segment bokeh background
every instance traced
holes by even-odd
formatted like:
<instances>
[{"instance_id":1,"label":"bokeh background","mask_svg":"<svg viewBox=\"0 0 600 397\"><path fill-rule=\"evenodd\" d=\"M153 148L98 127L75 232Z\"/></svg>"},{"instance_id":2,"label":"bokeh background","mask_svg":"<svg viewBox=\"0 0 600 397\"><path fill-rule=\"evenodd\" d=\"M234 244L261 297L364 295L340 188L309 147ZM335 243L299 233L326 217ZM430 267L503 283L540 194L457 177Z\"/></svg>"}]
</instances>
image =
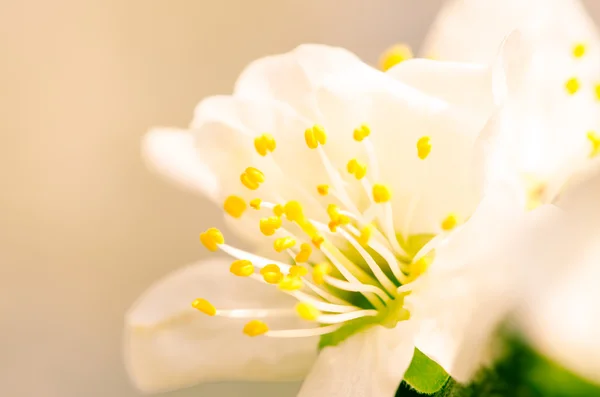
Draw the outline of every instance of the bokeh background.
<instances>
[{"instance_id":1,"label":"bokeh background","mask_svg":"<svg viewBox=\"0 0 600 397\"><path fill-rule=\"evenodd\" d=\"M305 41L345 46L372 64L386 47L401 40L417 47L442 0L210 0L0 0L0 337L0 395L8 397L138 397L128 380L121 360L121 329L124 312L147 286L174 269L206 255L197 240L198 233L210 225L223 226L219 211L204 199L178 189L147 171L140 158L140 138L151 125L186 126L194 106L203 96L230 92L238 72L251 60L269 54L287 51ZM165 397L212 396L294 396L299 384L258 385L224 382L161 395ZM600 19L600 1L588 0L586 4L596 20Z\"/></svg>"}]
</instances>

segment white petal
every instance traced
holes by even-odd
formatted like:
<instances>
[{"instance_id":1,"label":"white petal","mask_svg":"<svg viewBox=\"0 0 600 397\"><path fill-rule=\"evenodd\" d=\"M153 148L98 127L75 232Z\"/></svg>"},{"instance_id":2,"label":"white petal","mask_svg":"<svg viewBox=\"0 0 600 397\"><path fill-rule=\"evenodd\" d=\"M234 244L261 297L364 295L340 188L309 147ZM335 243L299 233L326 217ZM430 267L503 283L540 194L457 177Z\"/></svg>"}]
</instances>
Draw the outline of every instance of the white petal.
<instances>
[{"instance_id":1,"label":"white petal","mask_svg":"<svg viewBox=\"0 0 600 397\"><path fill-rule=\"evenodd\" d=\"M206 381L233 380L298 380L304 376L316 357L317 339L305 338L297 340L275 339L264 337L249 338L242 333L243 325L249 320L206 316L191 307L191 302L198 297L206 298L219 309L270 309L293 308L294 300L271 286L248 279L236 277L229 273L229 263L222 260L212 260L191 265L168 276L150 288L127 313L124 339L125 343L125 358L128 371L137 387L146 392L162 391L184 387ZM285 329L302 327L304 323L293 317L269 318L264 320L275 329Z\"/></svg>"},{"instance_id":2,"label":"white petal","mask_svg":"<svg viewBox=\"0 0 600 397\"><path fill-rule=\"evenodd\" d=\"M435 247L435 258L427 274L417 281L414 292L406 298L409 303L415 305L414 314L422 323L416 342L417 347L441 365L459 382L468 382L480 366L491 358L489 350L491 338L496 328L517 303L527 275L528 257L522 254L530 244L526 237L531 226L539 222L540 217L550 216L554 213L540 210L526 214L522 212L520 200L513 194L499 191L496 195L486 197L473 216L465 225Z\"/></svg>"},{"instance_id":3,"label":"white petal","mask_svg":"<svg viewBox=\"0 0 600 397\"><path fill-rule=\"evenodd\" d=\"M397 328L389 329L378 326L352 336L337 346L326 347L321 352L317 361L303 385L298 397L365 397L369 396L393 397L404 376L411 362L414 350L412 322L408 321L397 324Z\"/></svg>"},{"instance_id":4,"label":"white petal","mask_svg":"<svg viewBox=\"0 0 600 397\"><path fill-rule=\"evenodd\" d=\"M300 46L288 53L266 57L253 62L244 71L240 76L236 84L235 91L235 96L257 99L275 99L290 105L303 115L313 119L318 118L314 106L314 91L327 77L350 69L367 67L355 55L341 48L312 44Z\"/></svg>"},{"instance_id":5,"label":"white petal","mask_svg":"<svg viewBox=\"0 0 600 397\"><path fill-rule=\"evenodd\" d=\"M217 181L215 176L200 159L196 150L193 137L188 131L168 128L154 129L147 133L142 142L142 153L150 167L167 178L190 190L211 196L215 195L217 188Z\"/></svg>"}]
</instances>

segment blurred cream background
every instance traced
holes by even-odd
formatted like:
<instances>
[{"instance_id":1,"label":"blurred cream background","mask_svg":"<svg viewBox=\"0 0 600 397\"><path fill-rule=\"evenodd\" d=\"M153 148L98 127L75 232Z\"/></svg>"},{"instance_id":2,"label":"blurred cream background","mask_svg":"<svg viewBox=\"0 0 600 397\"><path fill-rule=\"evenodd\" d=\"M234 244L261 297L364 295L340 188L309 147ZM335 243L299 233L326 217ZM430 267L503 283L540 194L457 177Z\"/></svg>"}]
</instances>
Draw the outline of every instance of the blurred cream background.
<instances>
[{"instance_id":1,"label":"blurred cream background","mask_svg":"<svg viewBox=\"0 0 600 397\"><path fill-rule=\"evenodd\" d=\"M383 49L399 40L417 46L442 0L300 0L171 0L24 0L18 1L0 0L0 155L2 190L0 199L0 395L10 397L130 397L139 395L129 384L121 360L121 326L124 313L142 291L163 275L206 254L198 242L198 233L210 225L223 226L219 211L205 200L179 190L147 171L139 157L141 135L153 125L186 126L196 103L206 95L230 92L237 74L254 58L288 50L305 41L345 46L373 64ZM234 383L203 386L163 396L294 396L298 384L263 385ZM600 13L600 3L590 0L596 14Z\"/></svg>"}]
</instances>

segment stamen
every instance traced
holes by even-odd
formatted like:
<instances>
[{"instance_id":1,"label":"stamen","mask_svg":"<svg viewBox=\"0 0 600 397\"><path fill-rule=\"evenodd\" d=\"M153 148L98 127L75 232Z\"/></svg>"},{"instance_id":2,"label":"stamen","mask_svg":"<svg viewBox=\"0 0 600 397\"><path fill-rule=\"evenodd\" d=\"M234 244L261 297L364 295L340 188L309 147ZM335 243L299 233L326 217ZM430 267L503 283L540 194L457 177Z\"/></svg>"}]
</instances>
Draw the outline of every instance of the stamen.
<instances>
[{"instance_id":1,"label":"stamen","mask_svg":"<svg viewBox=\"0 0 600 397\"><path fill-rule=\"evenodd\" d=\"M199 299L195 299L192 303L192 307L210 316L215 316L217 312L216 308L208 301L207 300L202 298L197 298Z\"/></svg>"},{"instance_id":2,"label":"stamen","mask_svg":"<svg viewBox=\"0 0 600 397\"><path fill-rule=\"evenodd\" d=\"M315 307L311 304L306 302L299 302L296 306L296 310L299 316L303 319L309 321L315 321L322 313Z\"/></svg>"},{"instance_id":3,"label":"stamen","mask_svg":"<svg viewBox=\"0 0 600 397\"><path fill-rule=\"evenodd\" d=\"M240 177L242 184L251 190L255 190L259 188L261 184L265 181L265 177L263 173L259 170L253 167L248 167Z\"/></svg>"},{"instance_id":4,"label":"stamen","mask_svg":"<svg viewBox=\"0 0 600 397\"><path fill-rule=\"evenodd\" d=\"M287 218L291 222L299 222L304 219L303 210L301 204L297 201L293 200L286 203L284 207L284 212Z\"/></svg>"},{"instance_id":5,"label":"stamen","mask_svg":"<svg viewBox=\"0 0 600 397\"><path fill-rule=\"evenodd\" d=\"M248 260L235 260L230 267L230 272L237 276L243 277L247 277L254 274L254 267L252 263Z\"/></svg>"},{"instance_id":6,"label":"stamen","mask_svg":"<svg viewBox=\"0 0 600 397\"><path fill-rule=\"evenodd\" d=\"M576 77L572 77L565 83L565 87L567 91L570 95L573 95L577 93L580 87L580 85L579 81Z\"/></svg>"},{"instance_id":7,"label":"stamen","mask_svg":"<svg viewBox=\"0 0 600 397\"><path fill-rule=\"evenodd\" d=\"M299 277L294 276L290 275L287 275L283 277L283 278L278 284L279 289L283 290L284 291L294 291L302 288L303 284L302 279Z\"/></svg>"},{"instance_id":8,"label":"stamen","mask_svg":"<svg viewBox=\"0 0 600 397\"><path fill-rule=\"evenodd\" d=\"M237 259L248 260L252 262L255 268L262 269L271 264L276 265L283 272L289 272L290 265L278 261L274 261L248 252L234 247L226 244L221 244L217 247L229 255Z\"/></svg>"},{"instance_id":9,"label":"stamen","mask_svg":"<svg viewBox=\"0 0 600 397\"><path fill-rule=\"evenodd\" d=\"M592 149L589 156L591 158L593 158L599 155L600 155L600 135L599 135L593 131L589 131L591 132L588 132L587 137L590 142L592 146Z\"/></svg>"},{"instance_id":10,"label":"stamen","mask_svg":"<svg viewBox=\"0 0 600 397\"><path fill-rule=\"evenodd\" d=\"M574 45L573 50L573 56L576 58L580 58L584 56L586 51L586 47L584 43L578 43Z\"/></svg>"},{"instance_id":11,"label":"stamen","mask_svg":"<svg viewBox=\"0 0 600 397\"><path fill-rule=\"evenodd\" d=\"M390 201L391 199L391 191L387 185L377 183L373 185L372 190L373 200L377 203L385 203Z\"/></svg>"},{"instance_id":12,"label":"stamen","mask_svg":"<svg viewBox=\"0 0 600 397\"><path fill-rule=\"evenodd\" d=\"M354 175L357 180L360 180L365 177L367 170L367 166L363 163L354 158L350 160L347 164L347 171L352 175Z\"/></svg>"},{"instance_id":13,"label":"stamen","mask_svg":"<svg viewBox=\"0 0 600 397\"><path fill-rule=\"evenodd\" d=\"M284 276L280 269L279 265L274 264L270 264L263 267L260 271L260 273L263 277L265 282L272 284L278 284L282 280Z\"/></svg>"},{"instance_id":14,"label":"stamen","mask_svg":"<svg viewBox=\"0 0 600 397\"><path fill-rule=\"evenodd\" d=\"M418 140L416 145L417 149L418 157L422 160L426 159L430 153L431 151L431 138L428 136L423 136Z\"/></svg>"},{"instance_id":15,"label":"stamen","mask_svg":"<svg viewBox=\"0 0 600 397\"><path fill-rule=\"evenodd\" d=\"M313 277L313 281L318 285L322 285L324 282L324 277L330 274L332 270L332 269L331 265L327 262L323 262L318 264L313 267L313 271L312 275Z\"/></svg>"},{"instance_id":16,"label":"stamen","mask_svg":"<svg viewBox=\"0 0 600 397\"><path fill-rule=\"evenodd\" d=\"M384 72L390 69L394 66L406 60L413 58L413 53L410 47L404 44L398 44L391 47L382 54L380 58L380 67Z\"/></svg>"},{"instance_id":17,"label":"stamen","mask_svg":"<svg viewBox=\"0 0 600 397\"><path fill-rule=\"evenodd\" d=\"M358 292L363 294L367 293L372 293L376 295L384 302L388 302L390 299L388 295L381 289L373 285L369 284L363 284L359 282L353 281L348 281L340 280L331 276L325 275L324 278L324 282L338 289L351 292ZM378 303L375 307L382 308L381 304ZM373 303L370 299L369 301Z\"/></svg>"},{"instance_id":18,"label":"stamen","mask_svg":"<svg viewBox=\"0 0 600 397\"><path fill-rule=\"evenodd\" d=\"M295 262L298 263L303 263L308 262L310 256L312 252L312 249L310 244L306 243L302 243L300 246L300 250L296 256L295 257Z\"/></svg>"},{"instance_id":19,"label":"stamen","mask_svg":"<svg viewBox=\"0 0 600 397\"><path fill-rule=\"evenodd\" d=\"M275 251L280 252L293 247L296 243L295 239L291 237L280 237L282 238L277 238L274 242L274 247Z\"/></svg>"},{"instance_id":20,"label":"stamen","mask_svg":"<svg viewBox=\"0 0 600 397\"><path fill-rule=\"evenodd\" d=\"M376 316L380 313L376 310L371 310L360 310L347 313L339 314L328 314L320 315L317 320L319 323L326 324L335 324L342 323L359 318L372 316Z\"/></svg>"},{"instance_id":21,"label":"stamen","mask_svg":"<svg viewBox=\"0 0 600 397\"><path fill-rule=\"evenodd\" d=\"M325 184L320 184L322 185L318 185L317 188L318 193L322 196L326 196L329 192L329 185Z\"/></svg>"},{"instance_id":22,"label":"stamen","mask_svg":"<svg viewBox=\"0 0 600 397\"><path fill-rule=\"evenodd\" d=\"M232 195L232 196L227 197L224 203L224 210L231 216L235 218L240 218L246 209L247 205L245 201L240 197Z\"/></svg>"},{"instance_id":23,"label":"stamen","mask_svg":"<svg viewBox=\"0 0 600 397\"><path fill-rule=\"evenodd\" d=\"M282 223L281 218L277 216L273 216L269 217L260 219L259 227L262 233L266 236L271 236L281 227Z\"/></svg>"},{"instance_id":24,"label":"stamen","mask_svg":"<svg viewBox=\"0 0 600 397\"><path fill-rule=\"evenodd\" d=\"M362 124L360 127L356 128L353 132L353 137L357 142L361 142L370 135L370 128L367 124Z\"/></svg>"},{"instance_id":25,"label":"stamen","mask_svg":"<svg viewBox=\"0 0 600 397\"><path fill-rule=\"evenodd\" d=\"M307 275L308 274L308 270L304 267L299 265L294 265L292 266L291 266L289 271L289 275L293 277L302 277Z\"/></svg>"},{"instance_id":26,"label":"stamen","mask_svg":"<svg viewBox=\"0 0 600 397\"><path fill-rule=\"evenodd\" d=\"M282 338L310 337L315 336L322 335L334 332L340 328L343 324L340 323L322 327L303 329L288 330L284 330L268 331L266 334L267 337Z\"/></svg>"},{"instance_id":27,"label":"stamen","mask_svg":"<svg viewBox=\"0 0 600 397\"><path fill-rule=\"evenodd\" d=\"M216 228L209 228L208 230L200 234L200 241L207 249L211 251L215 251L218 249L218 245L224 244L224 238L222 233Z\"/></svg>"},{"instance_id":28,"label":"stamen","mask_svg":"<svg viewBox=\"0 0 600 397\"><path fill-rule=\"evenodd\" d=\"M323 127L319 125L314 125L313 127L306 129L305 134L305 139L307 146L311 149L316 149L320 145L324 145L327 139L327 135Z\"/></svg>"},{"instance_id":29,"label":"stamen","mask_svg":"<svg viewBox=\"0 0 600 397\"><path fill-rule=\"evenodd\" d=\"M598 84L596 84L594 88L595 92L596 99L599 100L600 100L600 83Z\"/></svg>"},{"instance_id":30,"label":"stamen","mask_svg":"<svg viewBox=\"0 0 600 397\"><path fill-rule=\"evenodd\" d=\"M266 156L269 152L273 152L276 147L276 142L272 135L265 133L254 139L254 143L256 151L262 156Z\"/></svg>"},{"instance_id":31,"label":"stamen","mask_svg":"<svg viewBox=\"0 0 600 397\"><path fill-rule=\"evenodd\" d=\"M291 316L295 315L295 311L290 309L240 309L224 310L218 309L215 316L223 317L244 319L242 318L261 318L278 317Z\"/></svg>"},{"instance_id":32,"label":"stamen","mask_svg":"<svg viewBox=\"0 0 600 397\"><path fill-rule=\"evenodd\" d=\"M290 293L290 294L298 299L299 301L309 303L319 310L324 312L343 313L359 310L359 308L338 298L339 303L335 304L333 303L325 302L313 296L300 291L294 291Z\"/></svg>"},{"instance_id":33,"label":"stamen","mask_svg":"<svg viewBox=\"0 0 600 397\"><path fill-rule=\"evenodd\" d=\"M459 218L457 214L451 213L443 220L441 224L441 228L445 231L449 231L453 229L457 226L459 222Z\"/></svg>"},{"instance_id":34,"label":"stamen","mask_svg":"<svg viewBox=\"0 0 600 397\"><path fill-rule=\"evenodd\" d=\"M259 210L261 207L262 200L259 198L255 198L257 199L252 199L249 203L252 208L256 210Z\"/></svg>"},{"instance_id":35,"label":"stamen","mask_svg":"<svg viewBox=\"0 0 600 397\"><path fill-rule=\"evenodd\" d=\"M280 204L278 204L273 207L273 211L276 216L281 217L285 212L284 207Z\"/></svg>"},{"instance_id":36,"label":"stamen","mask_svg":"<svg viewBox=\"0 0 600 397\"><path fill-rule=\"evenodd\" d=\"M246 324L243 329L244 334L253 337L261 335L266 334L269 330L268 326L263 322L259 320L252 320Z\"/></svg>"}]
</instances>

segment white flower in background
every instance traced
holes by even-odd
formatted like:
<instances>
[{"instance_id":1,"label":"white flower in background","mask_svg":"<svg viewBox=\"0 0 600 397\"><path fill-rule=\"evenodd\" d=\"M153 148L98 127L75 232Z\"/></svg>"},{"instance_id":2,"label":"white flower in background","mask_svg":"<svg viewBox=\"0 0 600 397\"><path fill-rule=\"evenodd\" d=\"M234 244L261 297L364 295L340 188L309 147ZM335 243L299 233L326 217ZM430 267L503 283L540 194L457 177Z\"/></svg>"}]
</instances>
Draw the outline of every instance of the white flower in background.
<instances>
[{"instance_id":1,"label":"white flower in background","mask_svg":"<svg viewBox=\"0 0 600 397\"><path fill-rule=\"evenodd\" d=\"M507 34L516 29L520 31L523 41L528 47L521 60L521 71L513 81L508 80L509 96L501 111L497 113L482 134L481 145L489 145L491 153L486 156L488 166L486 175L495 179L500 172L503 179L511 179L527 193L530 208L545 202L550 202L561 190L574 173L590 165L590 159L600 154L600 43L597 29L578 0L451 0L446 3L432 27L424 45L424 54L432 54L440 59L464 62L487 62L494 57L495 49Z\"/></svg>"},{"instance_id":2,"label":"white flower in background","mask_svg":"<svg viewBox=\"0 0 600 397\"><path fill-rule=\"evenodd\" d=\"M487 339L517 294L522 266L517 249L506 254L506 244L517 247L523 212L508 189L482 197L474 164L477 135L504 96L504 74L487 66L420 60L406 61L384 74L371 68L343 49L308 44L284 55L266 57L249 65L236 83L234 95L207 98L198 105L189 130L159 129L150 132L144 140L144 152L154 168L187 186L207 194L223 206L233 229L253 240L253 254L231 246L220 231L212 227L199 236L210 251L222 250L235 260L214 259L195 264L169 276L148 290L133 307L126 317L126 361L133 380L141 390L155 391L187 386L198 382L231 379L272 380L301 379L315 362L299 396L393 396L412 361L415 346L440 363L456 380L467 381L483 357ZM320 336L323 347L315 363Z\"/></svg>"},{"instance_id":3,"label":"white flower in background","mask_svg":"<svg viewBox=\"0 0 600 397\"><path fill-rule=\"evenodd\" d=\"M484 133L482 141L491 141L494 154L487 157L497 162L489 168L509 174L527 189L529 204L532 208L541 203L555 201L569 215L557 222L540 224L537 233L530 237L539 241L528 250L532 267L530 293L521 318L532 343L542 352L593 382L600 383L600 330L597 282L600 278L600 218L597 210L600 197L599 177L571 190L571 184L597 169L600 150L599 122L600 108L600 59L598 31L578 0L538 0L532 1L508 0L488 1L448 1L426 41L425 51L435 53L440 59L473 62L484 61L493 56L493 48L512 29L519 28L532 53L523 63L524 77Z\"/></svg>"}]
</instances>

